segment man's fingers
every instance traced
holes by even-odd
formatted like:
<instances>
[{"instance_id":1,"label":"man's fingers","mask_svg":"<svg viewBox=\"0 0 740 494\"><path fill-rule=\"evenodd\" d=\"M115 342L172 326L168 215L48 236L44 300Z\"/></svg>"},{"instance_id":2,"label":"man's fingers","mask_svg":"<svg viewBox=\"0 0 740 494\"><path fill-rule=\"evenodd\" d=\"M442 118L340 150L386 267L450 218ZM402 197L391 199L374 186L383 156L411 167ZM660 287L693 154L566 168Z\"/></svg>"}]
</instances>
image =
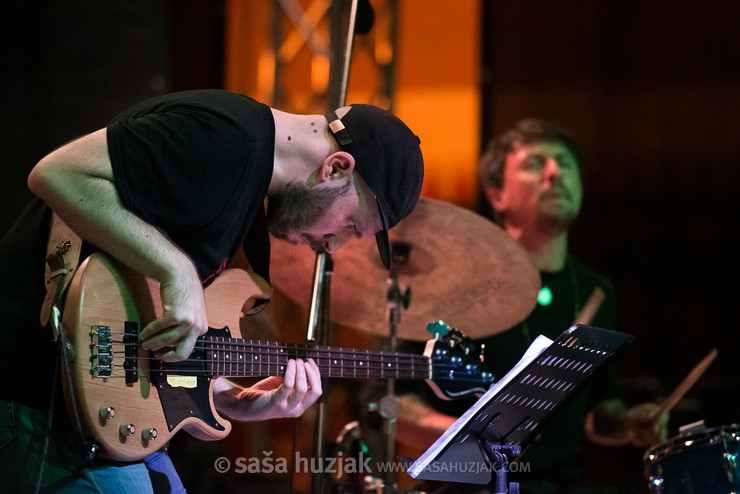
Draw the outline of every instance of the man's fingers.
<instances>
[{"instance_id":1,"label":"man's fingers","mask_svg":"<svg viewBox=\"0 0 740 494\"><path fill-rule=\"evenodd\" d=\"M189 357L192 352L199 335L196 327L188 324L179 323L179 325L171 318L161 318L151 323L146 329L148 333L142 332L140 339L140 344L142 349L154 352L154 356L168 362L183 360Z\"/></svg>"},{"instance_id":2,"label":"man's fingers","mask_svg":"<svg viewBox=\"0 0 740 494\"><path fill-rule=\"evenodd\" d=\"M176 347L180 345L189 338L190 334L188 328L177 327L173 327L142 341L141 346L144 350L158 351L166 347Z\"/></svg>"},{"instance_id":3,"label":"man's fingers","mask_svg":"<svg viewBox=\"0 0 740 494\"><path fill-rule=\"evenodd\" d=\"M192 334L179 342L176 347L165 350L161 350L155 353L156 357L164 361L173 362L187 359L192 353L196 342L197 336Z\"/></svg>"},{"instance_id":4,"label":"man's fingers","mask_svg":"<svg viewBox=\"0 0 740 494\"><path fill-rule=\"evenodd\" d=\"M288 398L287 403L289 408L294 408L299 406L308 389L308 382L306 376L305 363L302 359L297 359L296 364L295 383L293 389Z\"/></svg>"},{"instance_id":5,"label":"man's fingers","mask_svg":"<svg viewBox=\"0 0 740 494\"><path fill-rule=\"evenodd\" d=\"M283 384L273 391L273 399L277 402L287 401L293 388L295 382L296 364L295 360L289 360L287 363L285 374L283 378Z\"/></svg>"},{"instance_id":6,"label":"man's fingers","mask_svg":"<svg viewBox=\"0 0 740 494\"><path fill-rule=\"evenodd\" d=\"M322 386L320 370L318 366L312 358L309 358L306 368L306 375L308 383L309 388L309 392L314 401L322 394Z\"/></svg>"},{"instance_id":7,"label":"man's fingers","mask_svg":"<svg viewBox=\"0 0 740 494\"><path fill-rule=\"evenodd\" d=\"M171 327L176 325L177 323L175 319L171 317L159 317L143 328L139 335L139 341L143 342L148 340Z\"/></svg>"}]
</instances>

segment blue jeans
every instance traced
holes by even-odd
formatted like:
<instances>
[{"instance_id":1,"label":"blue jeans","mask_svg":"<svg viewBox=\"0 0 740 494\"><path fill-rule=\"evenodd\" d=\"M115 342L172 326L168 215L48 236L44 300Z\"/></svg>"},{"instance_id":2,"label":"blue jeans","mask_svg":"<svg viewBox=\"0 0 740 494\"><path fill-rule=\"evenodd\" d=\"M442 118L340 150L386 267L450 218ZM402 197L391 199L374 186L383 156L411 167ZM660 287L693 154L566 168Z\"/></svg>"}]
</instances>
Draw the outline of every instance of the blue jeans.
<instances>
[{"instance_id":1,"label":"blue jeans","mask_svg":"<svg viewBox=\"0 0 740 494\"><path fill-rule=\"evenodd\" d=\"M95 459L91 461L85 459L83 445L69 421L64 406L56 405L46 455L43 451L48 412L0 398L0 492L29 493L35 492L43 462L43 469L39 492L128 494L149 493L181 493L185 490L168 455L161 451L153 453L140 462L124 464Z\"/></svg>"},{"instance_id":2,"label":"blue jeans","mask_svg":"<svg viewBox=\"0 0 740 494\"><path fill-rule=\"evenodd\" d=\"M184 493L185 490L168 455L163 452L157 452L148 456L140 463L136 463L123 466L106 466L85 468L79 476L59 487L56 492L74 494L80 493L135 494Z\"/></svg>"}]
</instances>

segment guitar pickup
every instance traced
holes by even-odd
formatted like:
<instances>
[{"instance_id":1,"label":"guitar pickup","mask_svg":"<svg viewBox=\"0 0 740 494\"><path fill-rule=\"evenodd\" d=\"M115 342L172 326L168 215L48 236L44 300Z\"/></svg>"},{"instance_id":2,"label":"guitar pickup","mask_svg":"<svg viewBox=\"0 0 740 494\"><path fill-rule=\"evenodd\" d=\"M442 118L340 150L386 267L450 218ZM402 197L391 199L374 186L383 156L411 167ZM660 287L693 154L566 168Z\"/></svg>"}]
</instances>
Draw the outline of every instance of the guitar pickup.
<instances>
[{"instance_id":1,"label":"guitar pickup","mask_svg":"<svg viewBox=\"0 0 740 494\"><path fill-rule=\"evenodd\" d=\"M91 355L90 359L91 363L90 373L95 377L110 377L112 373L113 356L110 330L109 326L96 325L91 327Z\"/></svg>"},{"instance_id":2,"label":"guitar pickup","mask_svg":"<svg viewBox=\"0 0 740 494\"><path fill-rule=\"evenodd\" d=\"M125 321L124 326L124 332L123 341L125 349L125 357L123 365L125 376L125 380L126 384L132 384L138 382L138 349L139 345L138 340L139 327L138 323L130 321Z\"/></svg>"}]
</instances>

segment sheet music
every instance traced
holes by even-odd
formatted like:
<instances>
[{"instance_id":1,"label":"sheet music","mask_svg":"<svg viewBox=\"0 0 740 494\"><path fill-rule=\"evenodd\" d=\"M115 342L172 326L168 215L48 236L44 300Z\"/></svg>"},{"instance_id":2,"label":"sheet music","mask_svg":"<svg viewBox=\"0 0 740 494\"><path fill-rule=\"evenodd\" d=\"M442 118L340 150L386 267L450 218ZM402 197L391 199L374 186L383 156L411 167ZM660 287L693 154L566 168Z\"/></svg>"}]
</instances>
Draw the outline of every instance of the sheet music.
<instances>
[{"instance_id":1,"label":"sheet music","mask_svg":"<svg viewBox=\"0 0 740 494\"><path fill-rule=\"evenodd\" d=\"M458 432L483 406L496 397L500 390L518 375L520 371L533 361L547 348L551 345L554 341L540 334L531 345L517 364L501 379L493 386L444 433L435 442L431 447L408 468L407 473L416 479L429 464L435 460L443 449L455 438Z\"/></svg>"}]
</instances>

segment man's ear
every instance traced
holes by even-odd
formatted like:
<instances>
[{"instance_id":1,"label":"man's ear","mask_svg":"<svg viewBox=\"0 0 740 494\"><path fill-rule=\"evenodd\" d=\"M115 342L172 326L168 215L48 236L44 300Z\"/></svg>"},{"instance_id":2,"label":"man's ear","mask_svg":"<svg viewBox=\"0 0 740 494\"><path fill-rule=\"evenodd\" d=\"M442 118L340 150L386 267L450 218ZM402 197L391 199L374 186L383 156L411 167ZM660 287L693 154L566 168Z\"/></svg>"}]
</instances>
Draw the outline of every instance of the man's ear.
<instances>
[{"instance_id":1,"label":"man's ear","mask_svg":"<svg viewBox=\"0 0 740 494\"><path fill-rule=\"evenodd\" d=\"M318 182L322 182L334 178L344 178L347 176L351 175L355 165L355 161L352 155L344 151L338 151L328 156L322 163L319 168L317 175Z\"/></svg>"},{"instance_id":2,"label":"man's ear","mask_svg":"<svg viewBox=\"0 0 740 494\"><path fill-rule=\"evenodd\" d=\"M504 212L508 208L507 199L507 195L503 189L494 186L490 186L485 189L486 196L489 203L496 211L500 212Z\"/></svg>"}]
</instances>

